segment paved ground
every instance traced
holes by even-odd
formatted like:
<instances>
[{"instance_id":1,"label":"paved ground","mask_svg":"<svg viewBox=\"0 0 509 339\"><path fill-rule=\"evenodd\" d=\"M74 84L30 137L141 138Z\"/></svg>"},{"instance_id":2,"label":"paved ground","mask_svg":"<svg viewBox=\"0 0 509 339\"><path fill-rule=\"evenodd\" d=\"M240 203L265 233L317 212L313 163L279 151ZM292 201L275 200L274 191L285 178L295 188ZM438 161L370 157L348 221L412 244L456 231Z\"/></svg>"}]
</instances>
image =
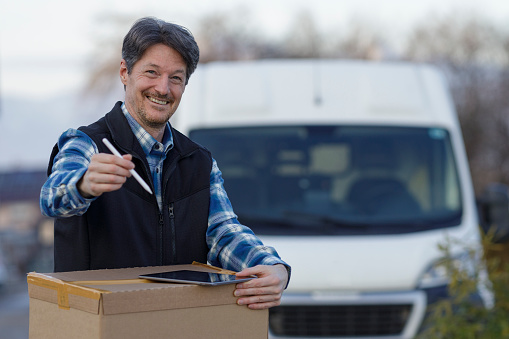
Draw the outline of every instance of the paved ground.
<instances>
[{"instance_id":1,"label":"paved ground","mask_svg":"<svg viewBox=\"0 0 509 339\"><path fill-rule=\"evenodd\" d=\"M29 332L29 301L26 280L17 282L12 282L8 285L0 289L0 339L27 339Z\"/></svg>"}]
</instances>

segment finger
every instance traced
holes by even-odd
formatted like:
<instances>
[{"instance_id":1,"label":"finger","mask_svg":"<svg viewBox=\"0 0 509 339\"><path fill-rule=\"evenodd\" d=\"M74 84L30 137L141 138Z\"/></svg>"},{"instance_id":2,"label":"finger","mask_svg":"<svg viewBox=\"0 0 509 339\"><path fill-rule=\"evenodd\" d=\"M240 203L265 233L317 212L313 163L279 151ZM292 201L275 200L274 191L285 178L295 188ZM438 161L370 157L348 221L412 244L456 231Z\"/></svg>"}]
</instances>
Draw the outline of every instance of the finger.
<instances>
[{"instance_id":1,"label":"finger","mask_svg":"<svg viewBox=\"0 0 509 339\"><path fill-rule=\"evenodd\" d=\"M254 275L258 276L264 273L264 267L260 265L256 266L243 269L241 272L237 272L236 275L238 277L246 277Z\"/></svg>"},{"instance_id":2,"label":"finger","mask_svg":"<svg viewBox=\"0 0 509 339\"><path fill-rule=\"evenodd\" d=\"M234 295L238 297L243 296L269 295L276 295L282 293L282 288L279 287L281 286L275 285L268 285L263 287L247 288L238 288L234 291Z\"/></svg>"},{"instance_id":3,"label":"finger","mask_svg":"<svg viewBox=\"0 0 509 339\"><path fill-rule=\"evenodd\" d=\"M277 306L278 306L282 303L279 301L273 301L275 302L258 303L248 304L247 306L249 309L256 310L268 309Z\"/></svg>"},{"instance_id":4,"label":"finger","mask_svg":"<svg viewBox=\"0 0 509 339\"><path fill-rule=\"evenodd\" d=\"M123 156L122 158L110 154L100 153L94 155L91 160L91 165L94 164L114 165L125 169L129 171L130 170L135 168L134 163L130 160L132 160L132 156L128 154Z\"/></svg>"},{"instance_id":5,"label":"finger","mask_svg":"<svg viewBox=\"0 0 509 339\"><path fill-rule=\"evenodd\" d=\"M87 192L93 196L98 196L105 192L109 192L114 191L120 189L125 182L127 177L106 174L90 173L86 173L84 177L82 189L85 192Z\"/></svg>"},{"instance_id":6,"label":"finger","mask_svg":"<svg viewBox=\"0 0 509 339\"><path fill-rule=\"evenodd\" d=\"M281 301L281 293L276 295L259 295L241 298L238 299L237 302L238 305L248 305L249 308L256 309L262 309L280 305Z\"/></svg>"},{"instance_id":7,"label":"finger","mask_svg":"<svg viewBox=\"0 0 509 339\"><path fill-rule=\"evenodd\" d=\"M281 282L277 277L273 276L268 276L266 277L262 277L250 280L249 281L240 283L236 285L237 290L238 289L250 289L252 290L258 288L264 288L272 286L277 286L281 284Z\"/></svg>"},{"instance_id":8,"label":"finger","mask_svg":"<svg viewBox=\"0 0 509 339\"><path fill-rule=\"evenodd\" d=\"M134 168L134 164L130 160L111 155L105 154L98 154L93 156L89 165L88 170L95 173L116 175L120 176L127 177L131 176L130 170ZM105 182L110 182L107 178Z\"/></svg>"},{"instance_id":9,"label":"finger","mask_svg":"<svg viewBox=\"0 0 509 339\"><path fill-rule=\"evenodd\" d=\"M122 157L127 160L130 161L132 160L132 155L130 154L124 154Z\"/></svg>"},{"instance_id":10,"label":"finger","mask_svg":"<svg viewBox=\"0 0 509 339\"><path fill-rule=\"evenodd\" d=\"M90 184L101 185L121 185L126 182L127 175L116 174L112 173L104 172L97 172L91 171L86 179L87 179ZM120 169L119 172L123 172Z\"/></svg>"}]
</instances>

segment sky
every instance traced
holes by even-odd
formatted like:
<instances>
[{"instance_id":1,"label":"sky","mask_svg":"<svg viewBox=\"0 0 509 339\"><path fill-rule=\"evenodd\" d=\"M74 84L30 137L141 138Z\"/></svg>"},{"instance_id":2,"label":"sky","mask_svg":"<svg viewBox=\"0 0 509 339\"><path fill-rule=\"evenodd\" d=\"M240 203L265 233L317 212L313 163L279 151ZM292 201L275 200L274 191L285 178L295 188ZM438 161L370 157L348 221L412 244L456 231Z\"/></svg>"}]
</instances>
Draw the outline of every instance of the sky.
<instances>
[{"instance_id":1,"label":"sky","mask_svg":"<svg viewBox=\"0 0 509 339\"><path fill-rule=\"evenodd\" d=\"M89 60L98 38L109 29L107 22L108 15L119 15L127 17L155 16L184 25L193 31L198 20L205 15L216 12L232 13L242 7L251 12L252 22L268 36L277 36L284 33L297 13L308 10L322 31L345 29L353 20L361 19L383 30L386 35L395 39L401 39L407 30L418 22L422 22L429 14L438 15L455 11L471 11L496 22L509 22L509 0L503 0L360 0L213 0L145 0L141 1L123 0L89 0L85 1L69 0L0 0L0 92L4 95L18 95L36 97L46 97L77 86L85 78L84 66ZM126 24L126 32L130 25Z\"/></svg>"},{"instance_id":2,"label":"sky","mask_svg":"<svg viewBox=\"0 0 509 339\"><path fill-rule=\"evenodd\" d=\"M106 111L104 107L98 108L86 100L76 98L86 79L88 67L94 62L93 52L97 50L98 40L105 36L119 36L120 41L135 19L144 16L153 16L188 27L194 33L201 18L216 13L225 13L233 17L242 10L250 12L248 29L258 30L267 38L276 38L287 34L297 14L307 11L311 15L321 32L343 32L355 22L361 21L380 31L396 46L403 40L410 29L434 16L450 15L450 13L472 13L501 26L509 31L509 0L286 0L144 0L140 1L124 0L0 0L0 171L12 168L42 167L46 165L49 152L58 137L65 129L92 122ZM120 32L114 31L120 27L111 24L111 17L130 18ZM108 99L105 104L109 110L115 101Z\"/></svg>"}]
</instances>

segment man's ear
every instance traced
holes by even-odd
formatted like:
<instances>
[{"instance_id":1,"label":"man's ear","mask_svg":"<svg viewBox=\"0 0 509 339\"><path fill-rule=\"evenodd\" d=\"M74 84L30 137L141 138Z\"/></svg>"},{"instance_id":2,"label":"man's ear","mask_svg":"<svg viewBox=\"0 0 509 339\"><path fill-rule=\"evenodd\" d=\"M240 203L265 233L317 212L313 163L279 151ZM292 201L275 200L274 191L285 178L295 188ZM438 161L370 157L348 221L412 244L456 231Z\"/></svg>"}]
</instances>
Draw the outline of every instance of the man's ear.
<instances>
[{"instance_id":1,"label":"man's ear","mask_svg":"<svg viewBox=\"0 0 509 339\"><path fill-rule=\"evenodd\" d=\"M122 59L120 65L120 77L121 81L124 85L124 87L127 83L128 77L128 75L129 77L126 63L124 59Z\"/></svg>"}]
</instances>

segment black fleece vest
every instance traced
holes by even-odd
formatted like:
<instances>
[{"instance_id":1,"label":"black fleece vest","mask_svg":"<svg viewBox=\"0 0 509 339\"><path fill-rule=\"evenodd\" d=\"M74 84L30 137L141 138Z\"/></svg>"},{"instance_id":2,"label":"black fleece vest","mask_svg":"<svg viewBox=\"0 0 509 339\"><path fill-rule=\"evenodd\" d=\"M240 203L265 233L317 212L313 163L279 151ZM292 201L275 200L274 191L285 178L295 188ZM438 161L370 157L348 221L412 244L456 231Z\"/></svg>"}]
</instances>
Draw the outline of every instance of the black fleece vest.
<instances>
[{"instance_id":1,"label":"black fleece vest","mask_svg":"<svg viewBox=\"0 0 509 339\"><path fill-rule=\"evenodd\" d=\"M206 241L210 193L210 176L212 160L209 152L172 128L174 147L169 153L163 165L162 187L163 211L159 210L156 197L145 191L133 177L129 178L120 190L103 194L92 203L84 215L55 219L54 264L55 272L82 270L185 264L195 261L206 262L208 248ZM102 138L107 137L122 154L132 153L136 171L153 188L149 167L141 146L133 134L118 102L109 113L92 125L79 128L84 132L96 143L100 152L111 153L102 143ZM50 173L54 158L59 151L56 144L49 163L48 173Z\"/></svg>"}]
</instances>

